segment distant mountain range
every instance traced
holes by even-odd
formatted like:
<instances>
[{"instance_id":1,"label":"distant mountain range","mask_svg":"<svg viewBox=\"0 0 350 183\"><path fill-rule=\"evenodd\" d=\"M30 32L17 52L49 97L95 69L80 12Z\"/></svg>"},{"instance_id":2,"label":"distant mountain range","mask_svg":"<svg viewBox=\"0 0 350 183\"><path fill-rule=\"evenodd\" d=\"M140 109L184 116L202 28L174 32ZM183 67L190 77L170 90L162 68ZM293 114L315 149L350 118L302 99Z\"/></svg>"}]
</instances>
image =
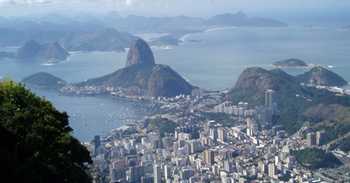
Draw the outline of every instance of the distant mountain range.
<instances>
[{"instance_id":1,"label":"distant mountain range","mask_svg":"<svg viewBox=\"0 0 350 183\"><path fill-rule=\"evenodd\" d=\"M28 18L24 17L10 18L0 18L0 46L20 46L29 40L33 40L42 43L58 42L69 51L122 51L130 45L137 37L125 32L135 33L148 33L152 32L161 33L170 33L173 37L165 37L152 43L159 45L163 45L169 43L173 45L177 44L175 39L178 39L182 35L193 32L200 32L214 27L231 26L268 27L276 27L287 26L287 24L276 20L264 18L252 18L241 12L234 14L229 13L215 16L208 19L182 16L172 17L148 17L132 15L124 17L112 13L104 16L92 16L66 17L58 15L49 15L38 18Z\"/></svg>"},{"instance_id":2,"label":"distant mountain range","mask_svg":"<svg viewBox=\"0 0 350 183\"><path fill-rule=\"evenodd\" d=\"M207 25L224 26L240 26L265 27L283 27L288 26L287 24L273 19L261 18L248 17L245 13L241 12L237 12L239 13L233 14L229 13L217 15L213 17L212 17L205 21Z\"/></svg>"},{"instance_id":3,"label":"distant mountain range","mask_svg":"<svg viewBox=\"0 0 350 183\"><path fill-rule=\"evenodd\" d=\"M5 27L0 22L0 46L20 46L31 40L34 40L41 43L46 43L57 42L61 45L65 47L69 51L115 51L119 52L122 51L136 39L136 37L124 32L120 32L115 29L111 28L106 28L100 25L99 29L93 28L93 25L86 26L87 28L83 30L78 29L78 30L73 27L68 27L71 25L61 25L62 27L69 26L64 29L58 29L52 30L50 24L47 25L48 28L42 27L36 27L35 24L31 26L27 29L21 28L17 29L15 26Z\"/></svg>"},{"instance_id":4,"label":"distant mountain range","mask_svg":"<svg viewBox=\"0 0 350 183\"><path fill-rule=\"evenodd\" d=\"M138 38L127 33L117 31L116 29L110 28L105 29L94 32L72 33L62 38L60 42L67 50L72 51L110 51L123 52L125 48L127 48L133 41Z\"/></svg>"},{"instance_id":5,"label":"distant mountain range","mask_svg":"<svg viewBox=\"0 0 350 183\"><path fill-rule=\"evenodd\" d=\"M161 32L174 33L186 31L190 32L195 31L201 31L205 30L209 28L221 26L240 26L263 27L282 27L287 26L287 24L277 20L257 17L257 18L247 16L244 12L239 12L237 13L229 13L217 15L209 18L202 18L182 16L172 17L148 17L131 15L126 17L122 17L117 15L112 15L106 16L110 18L114 16L114 21L110 23L119 29L124 31L137 33L141 32Z\"/></svg>"},{"instance_id":6,"label":"distant mountain range","mask_svg":"<svg viewBox=\"0 0 350 183\"><path fill-rule=\"evenodd\" d=\"M73 30L69 31L49 30L37 30L34 27L33 30L23 31L14 29L2 28L0 23L0 46L20 46L24 44L30 40L34 40L38 42L43 43L57 42L65 47L69 51L124 51L124 48L128 47L129 44L137 38L131 34L120 32L115 29L109 28L102 29L94 31L89 29L84 31L79 31L77 32Z\"/></svg>"}]
</instances>

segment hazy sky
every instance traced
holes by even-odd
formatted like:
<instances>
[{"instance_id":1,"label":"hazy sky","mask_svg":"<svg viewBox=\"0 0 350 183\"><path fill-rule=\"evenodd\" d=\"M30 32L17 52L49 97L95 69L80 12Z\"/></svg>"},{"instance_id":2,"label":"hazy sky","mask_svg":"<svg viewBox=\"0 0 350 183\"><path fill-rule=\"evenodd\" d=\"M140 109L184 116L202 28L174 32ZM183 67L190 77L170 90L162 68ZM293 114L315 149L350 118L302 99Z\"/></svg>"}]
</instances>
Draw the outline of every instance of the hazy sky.
<instances>
[{"instance_id":1,"label":"hazy sky","mask_svg":"<svg viewBox=\"0 0 350 183\"><path fill-rule=\"evenodd\" d=\"M273 16L279 14L287 18L291 16L299 16L299 17L312 15L316 17L319 16L342 16L350 14L350 0L0 0L0 15L17 14L17 15L34 12L53 12L61 11L74 12L73 10L77 11L100 12L107 12L113 10L120 12L122 14L132 14L155 15L180 15L205 16L226 12L235 12L241 10L254 15L269 15Z\"/></svg>"}]
</instances>

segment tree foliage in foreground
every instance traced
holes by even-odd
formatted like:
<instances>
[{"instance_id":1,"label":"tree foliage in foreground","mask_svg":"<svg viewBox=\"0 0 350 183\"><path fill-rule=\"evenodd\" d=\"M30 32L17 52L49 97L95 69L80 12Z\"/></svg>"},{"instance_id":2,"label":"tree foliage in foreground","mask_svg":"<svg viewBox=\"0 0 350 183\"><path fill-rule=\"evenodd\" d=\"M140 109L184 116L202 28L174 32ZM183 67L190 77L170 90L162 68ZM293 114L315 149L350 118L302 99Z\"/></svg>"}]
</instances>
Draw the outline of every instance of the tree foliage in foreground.
<instances>
[{"instance_id":1,"label":"tree foliage in foreground","mask_svg":"<svg viewBox=\"0 0 350 183\"><path fill-rule=\"evenodd\" d=\"M68 115L55 109L51 103L41 98L36 96L22 86L10 81L0 81L0 142L2 146L0 149L0 162L3 169L2 173L7 176L1 178L5 181L7 177L12 182L47 183L45 182L56 183L60 183L64 182L77 183L91 182L90 178L86 170L86 164L91 163L91 159L89 153L86 149L78 140L71 136L72 129L69 126Z\"/></svg>"}]
</instances>

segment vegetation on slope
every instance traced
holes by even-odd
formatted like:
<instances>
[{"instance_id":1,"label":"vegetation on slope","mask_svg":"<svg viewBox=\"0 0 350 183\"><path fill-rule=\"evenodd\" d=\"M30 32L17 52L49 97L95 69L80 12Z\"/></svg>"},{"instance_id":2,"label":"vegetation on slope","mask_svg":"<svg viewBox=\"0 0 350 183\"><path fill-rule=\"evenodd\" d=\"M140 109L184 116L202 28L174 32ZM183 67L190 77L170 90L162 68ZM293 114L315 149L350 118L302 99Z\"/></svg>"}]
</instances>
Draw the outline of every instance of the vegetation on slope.
<instances>
[{"instance_id":1,"label":"vegetation on slope","mask_svg":"<svg viewBox=\"0 0 350 183\"><path fill-rule=\"evenodd\" d=\"M331 168L336 167L342 164L333 154L329 153L327 153L323 150L315 148L308 148L306 149L305 149L293 152L298 162L303 166L312 169L327 168Z\"/></svg>"},{"instance_id":2,"label":"vegetation on slope","mask_svg":"<svg viewBox=\"0 0 350 183\"><path fill-rule=\"evenodd\" d=\"M350 151L350 143L346 140L350 138L350 108L342 105L337 104L327 105L322 104L309 108L305 113L306 119L314 122L310 125L315 131L319 131L323 130L325 134L322 144L329 144L331 149L339 148L345 151Z\"/></svg>"},{"instance_id":3,"label":"vegetation on slope","mask_svg":"<svg viewBox=\"0 0 350 183\"><path fill-rule=\"evenodd\" d=\"M202 121L209 121L213 120L219 124L220 124L225 127L233 127L237 125L236 120L232 116L232 115L224 113L211 113L205 112L200 114L202 114Z\"/></svg>"},{"instance_id":4,"label":"vegetation on slope","mask_svg":"<svg viewBox=\"0 0 350 183\"><path fill-rule=\"evenodd\" d=\"M51 74L44 72L40 72L35 74L34 74L27 77L22 80L22 83L33 87L47 89L54 89L56 90L61 88L67 84L66 81L63 80Z\"/></svg>"},{"instance_id":5,"label":"vegetation on slope","mask_svg":"<svg viewBox=\"0 0 350 183\"><path fill-rule=\"evenodd\" d=\"M170 119L160 118L153 118L155 119L150 119L148 122L148 129L153 130L159 131L161 137L165 137L163 136L167 133L175 133L175 130L177 126L177 124L172 121L168 120Z\"/></svg>"},{"instance_id":6,"label":"vegetation on slope","mask_svg":"<svg viewBox=\"0 0 350 183\"><path fill-rule=\"evenodd\" d=\"M337 74L320 66L318 66L311 69L311 70L305 73L298 76L297 75L297 79L301 82L309 84L319 85L330 86L338 86L340 87L348 84L348 82L340 76Z\"/></svg>"},{"instance_id":7,"label":"vegetation on slope","mask_svg":"<svg viewBox=\"0 0 350 183\"><path fill-rule=\"evenodd\" d=\"M2 146L0 152L1 165L6 170L5 175L9 177L2 177L3 179L8 178L14 182L45 183L43 182L60 183L64 182L77 183L91 182L86 170L87 163L91 163L91 159L89 153L84 146L82 146L78 140L71 136L72 129L69 127L68 114L57 111L50 102L36 96L22 86L10 81L0 81L0 139Z\"/></svg>"},{"instance_id":8,"label":"vegetation on slope","mask_svg":"<svg viewBox=\"0 0 350 183\"><path fill-rule=\"evenodd\" d=\"M305 121L310 120L314 121L314 118L319 116L319 112L314 113L312 116L305 117L304 113L310 108L322 104L325 106L335 104L346 106L350 106L350 96L338 96L326 90L321 90L300 85L299 81L297 78L290 75L279 69L271 70L266 70L261 68L253 67L245 70L241 75L234 88L230 90L229 97L235 102L245 101L252 105L264 105L265 90L271 89L275 91L274 100L277 103L278 111L277 115L273 118L275 123L284 127L287 132L291 134L297 131L303 125Z\"/></svg>"}]
</instances>

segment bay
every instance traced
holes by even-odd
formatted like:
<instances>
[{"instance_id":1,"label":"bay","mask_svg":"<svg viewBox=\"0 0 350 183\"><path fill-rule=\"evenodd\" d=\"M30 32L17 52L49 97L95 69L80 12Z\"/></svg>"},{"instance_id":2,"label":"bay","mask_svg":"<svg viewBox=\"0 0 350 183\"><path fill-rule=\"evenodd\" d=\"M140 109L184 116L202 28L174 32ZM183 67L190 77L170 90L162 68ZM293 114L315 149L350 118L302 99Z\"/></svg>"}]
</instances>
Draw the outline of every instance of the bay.
<instances>
[{"instance_id":1,"label":"bay","mask_svg":"<svg viewBox=\"0 0 350 183\"><path fill-rule=\"evenodd\" d=\"M184 43L172 49L153 49L157 63L169 65L194 85L211 90L220 90L233 87L240 74L246 67L257 66L272 69L272 62L291 58L299 58L309 63L324 66L339 74L350 82L350 75L350 30L341 29L333 27L298 27L276 28L238 28L232 27L212 30L186 35ZM59 110L67 111L70 116L70 123L74 130L74 135L84 141L91 140L94 135L107 133L113 128L121 126L125 117L136 115L132 106L111 99L98 97L73 97L61 96L54 92L34 90L38 95L43 96L54 103ZM11 78L18 81L29 75L42 71L53 74L69 82L77 82L111 73L124 66L126 58L126 53L106 52L74 52L68 60L54 65L39 63L31 63L25 60L14 60L4 59L0 60L0 76ZM290 74L297 74L305 71L305 69L286 69Z\"/></svg>"}]
</instances>

